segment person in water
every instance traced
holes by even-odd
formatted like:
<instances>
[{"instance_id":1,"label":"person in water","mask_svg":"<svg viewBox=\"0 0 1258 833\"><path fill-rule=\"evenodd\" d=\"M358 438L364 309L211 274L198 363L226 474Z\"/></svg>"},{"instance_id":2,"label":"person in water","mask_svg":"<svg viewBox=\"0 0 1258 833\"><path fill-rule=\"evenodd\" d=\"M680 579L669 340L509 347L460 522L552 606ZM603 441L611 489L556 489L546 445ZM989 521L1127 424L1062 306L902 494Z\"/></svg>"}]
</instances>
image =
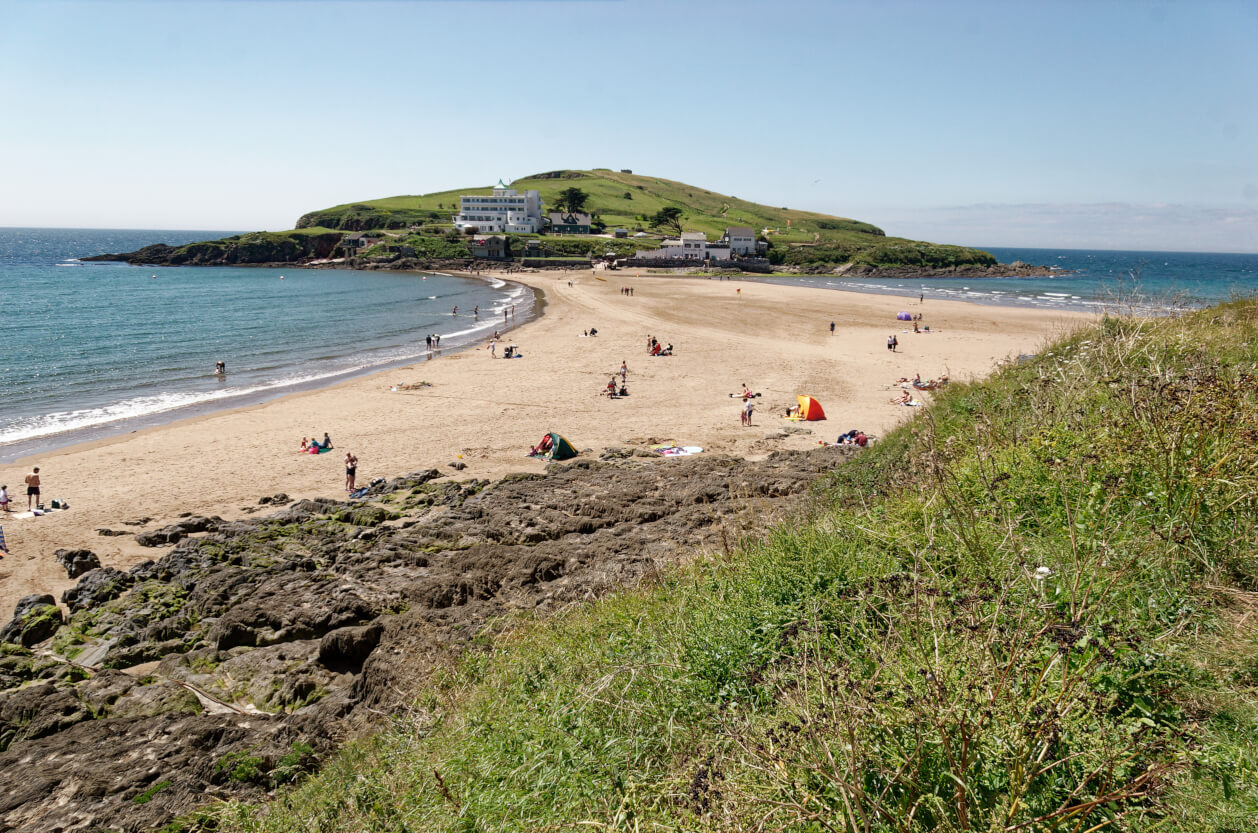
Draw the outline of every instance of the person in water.
<instances>
[{"instance_id":1,"label":"person in water","mask_svg":"<svg viewBox=\"0 0 1258 833\"><path fill-rule=\"evenodd\" d=\"M215 375L225 375L225 362L221 361L217 361L215 365Z\"/></svg>"}]
</instances>

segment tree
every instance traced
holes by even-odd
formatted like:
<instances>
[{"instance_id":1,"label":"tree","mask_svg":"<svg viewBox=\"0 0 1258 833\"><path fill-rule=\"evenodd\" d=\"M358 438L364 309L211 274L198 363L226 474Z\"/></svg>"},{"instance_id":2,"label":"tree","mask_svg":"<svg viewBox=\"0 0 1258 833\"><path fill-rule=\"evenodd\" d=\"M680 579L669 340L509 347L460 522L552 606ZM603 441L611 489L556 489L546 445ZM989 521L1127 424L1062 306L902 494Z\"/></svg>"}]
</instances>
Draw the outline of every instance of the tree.
<instances>
[{"instance_id":1,"label":"tree","mask_svg":"<svg viewBox=\"0 0 1258 833\"><path fill-rule=\"evenodd\" d=\"M560 192L556 199L554 204L556 208L562 211L575 212L580 212L587 204L589 199L589 195L580 189L575 187L569 187Z\"/></svg>"},{"instance_id":2,"label":"tree","mask_svg":"<svg viewBox=\"0 0 1258 833\"><path fill-rule=\"evenodd\" d=\"M680 234L682 229L681 224L682 210L674 205L660 209L650 220L652 226L673 230Z\"/></svg>"}]
</instances>

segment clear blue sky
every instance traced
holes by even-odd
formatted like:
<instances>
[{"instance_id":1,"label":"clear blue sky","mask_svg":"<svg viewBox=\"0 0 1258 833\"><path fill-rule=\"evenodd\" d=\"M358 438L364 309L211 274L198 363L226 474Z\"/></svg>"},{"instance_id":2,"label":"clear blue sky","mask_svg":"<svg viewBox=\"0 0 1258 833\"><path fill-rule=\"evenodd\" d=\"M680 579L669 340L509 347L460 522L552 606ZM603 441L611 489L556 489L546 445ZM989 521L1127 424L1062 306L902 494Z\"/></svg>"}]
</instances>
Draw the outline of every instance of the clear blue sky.
<instances>
[{"instance_id":1,"label":"clear blue sky","mask_svg":"<svg viewBox=\"0 0 1258 833\"><path fill-rule=\"evenodd\" d=\"M858 2L811 0L660 0L403 0L368 2L273 0L0 0L0 226L249 229L287 229L306 210L362 199L476 186L557 168L609 167L671 178L760 202L856 217L901 236L974 245L1258 251L1258 0L1105 0Z\"/></svg>"}]
</instances>

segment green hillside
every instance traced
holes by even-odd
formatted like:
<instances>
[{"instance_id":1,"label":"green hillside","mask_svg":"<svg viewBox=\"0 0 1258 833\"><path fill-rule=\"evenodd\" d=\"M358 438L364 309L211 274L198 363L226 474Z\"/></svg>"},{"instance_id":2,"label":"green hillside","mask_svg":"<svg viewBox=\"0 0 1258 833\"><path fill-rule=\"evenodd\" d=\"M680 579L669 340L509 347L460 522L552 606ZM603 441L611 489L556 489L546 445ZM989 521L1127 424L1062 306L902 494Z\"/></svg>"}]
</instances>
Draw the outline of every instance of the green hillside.
<instances>
[{"instance_id":1,"label":"green hillside","mask_svg":"<svg viewBox=\"0 0 1258 833\"><path fill-rule=\"evenodd\" d=\"M664 236L669 230L652 224L651 218L664 208L680 208L683 229L704 232L713 240L729 226L749 226L773 243L772 260L789 265L859 262L881 265L923 265L927 266L990 265L996 259L982 250L888 237L880 228L856 220L795 209L771 207L670 180L602 169L588 171L564 170L530 176L510 183L516 190L538 189L546 206L553 206L562 190L576 187L590 196L587 209L610 229L619 227ZM356 231L399 229L420 226L427 235L447 231L461 195L490 195L491 187L461 189L416 196L398 196L342 205L309 213L298 219L297 228L317 226ZM648 241L641 248L655 245Z\"/></svg>"},{"instance_id":2,"label":"green hillside","mask_svg":"<svg viewBox=\"0 0 1258 833\"><path fill-rule=\"evenodd\" d=\"M815 512L650 582L545 622L522 621L463 660L376 738L348 748L307 784L260 808L223 803L180 829L283 833L306 831L837 831L871 833L946 831L1243 831L1258 817L1258 416L1258 304L1237 302L1179 318L1146 321L1108 318L979 383L945 387L918 417L833 472L819 487Z\"/></svg>"}]
</instances>

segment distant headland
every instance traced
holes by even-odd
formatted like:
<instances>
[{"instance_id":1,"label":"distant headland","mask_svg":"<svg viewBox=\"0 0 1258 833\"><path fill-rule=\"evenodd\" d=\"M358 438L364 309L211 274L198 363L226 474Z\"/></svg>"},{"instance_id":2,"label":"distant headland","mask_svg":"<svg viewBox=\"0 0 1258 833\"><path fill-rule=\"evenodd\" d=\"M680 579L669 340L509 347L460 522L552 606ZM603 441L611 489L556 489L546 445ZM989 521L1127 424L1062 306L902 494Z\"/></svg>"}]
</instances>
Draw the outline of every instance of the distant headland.
<instances>
[{"instance_id":1,"label":"distant headland","mask_svg":"<svg viewBox=\"0 0 1258 833\"><path fill-rule=\"evenodd\" d=\"M857 220L784 207L775 208L679 182L607 169L550 171L490 187L460 189L417 196L398 196L341 205L304 214L291 231L250 233L178 246L156 244L131 252L84 257L88 261L120 261L150 265L280 265L380 269L470 268L479 265L555 268L588 268L592 260L608 260L639 267L895 277L959 277L1040 276L1054 273L1049 267L999 263L991 253L975 248L890 237L879 227Z\"/></svg>"}]
</instances>

